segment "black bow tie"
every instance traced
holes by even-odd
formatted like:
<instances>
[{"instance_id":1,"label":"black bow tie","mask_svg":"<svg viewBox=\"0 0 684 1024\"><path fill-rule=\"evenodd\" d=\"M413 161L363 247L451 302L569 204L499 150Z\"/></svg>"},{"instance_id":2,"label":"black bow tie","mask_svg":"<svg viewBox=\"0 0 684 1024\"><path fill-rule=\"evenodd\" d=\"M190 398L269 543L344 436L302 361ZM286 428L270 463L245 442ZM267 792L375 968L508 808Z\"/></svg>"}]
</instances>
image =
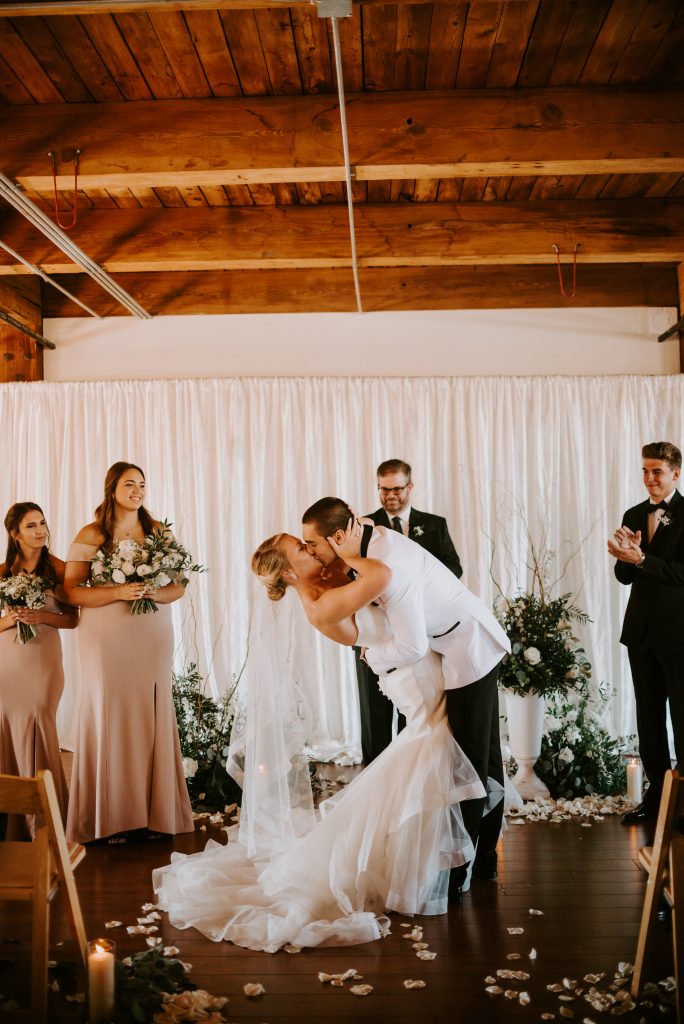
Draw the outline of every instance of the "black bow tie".
<instances>
[{"instance_id":1,"label":"black bow tie","mask_svg":"<svg viewBox=\"0 0 684 1024\"><path fill-rule=\"evenodd\" d=\"M659 510L668 510L668 504L664 501L659 502L661 503L655 504L651 504L648 509L648 514L654 513Z\"/></svg>"}]
</instances>

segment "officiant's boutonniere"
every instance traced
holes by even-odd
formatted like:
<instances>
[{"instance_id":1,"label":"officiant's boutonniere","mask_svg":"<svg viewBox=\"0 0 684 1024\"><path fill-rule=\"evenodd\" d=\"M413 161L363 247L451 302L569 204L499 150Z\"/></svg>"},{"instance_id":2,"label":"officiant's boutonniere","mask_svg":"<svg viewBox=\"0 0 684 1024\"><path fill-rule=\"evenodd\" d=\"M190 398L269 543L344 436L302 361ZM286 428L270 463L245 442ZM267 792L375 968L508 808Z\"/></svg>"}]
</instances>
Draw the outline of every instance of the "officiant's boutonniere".
<instances>
[{"instance_id":1,"label":"officiant's boutonniere","mask_svg":"<svg viewBox=\"0 0 684 1024\"><path fill-rule=\"evenodd\" d=\"M418 525L412 528L412 532L414 536L418 537L423 535L424 531L422 527Z\"/></svg>"}]
</instances>

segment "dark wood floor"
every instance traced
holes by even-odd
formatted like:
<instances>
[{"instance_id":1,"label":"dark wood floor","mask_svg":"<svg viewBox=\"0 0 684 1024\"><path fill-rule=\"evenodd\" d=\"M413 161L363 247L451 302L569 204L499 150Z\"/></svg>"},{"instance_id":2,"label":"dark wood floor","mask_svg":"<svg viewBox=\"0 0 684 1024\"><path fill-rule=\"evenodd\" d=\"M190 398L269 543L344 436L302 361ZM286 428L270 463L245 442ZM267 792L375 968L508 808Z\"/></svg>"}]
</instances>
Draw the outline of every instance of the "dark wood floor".
<instances>
[{"instance_id":1,"label":"dark wood floor","mask_svg":"<svg viewBox=\"0 0 684 1024\"><path fill-rule=\"evenodd\" d=\"M582 1000L562 1004L546 985L607 971L600 988L606 988L620 961L633 962L645 877L636 864L637 852L647 837L643 828L625 828L615 816L585 829L578 821L529 823L509 828L500 845L500 869L497 881L475 883L470 893L444 917L419 919L424 939L438 955L433 961L420 961L402 936L401 918L394 917L392 934L383 940L357 947L306 950L298 955L253 953L225 943L215 944L192 931L178 932L163 919L160 930L164 943L179 946L181 958L193 964L192 981L214 994L229 996L225 1019L236 1024L345 1024L457 1024L539 1021L542 1013L554 1013L560 1022L559 1010L564 1004L578 1021L605 1019ZM167 861L173 848L188 853L202 848L208 837L222 838L219 829L208 825L207 831L166 841L120 847L92 846L76 874L88 935L116 938L120 958L145 948L143 936L128 936L124 927L106 932L104 922L117 919L133 925L143 903L152 900L151 868ZM0 994L12 995L27 982L22 968L27 956L28 927L14 910L0 922ZM528 991L533 1002L527 1007L501 996L487 996L485 978L504 968L529 971L530 980L501 982L502 987ZM320 984L317 972L338 973L354 967L374 989L368 997L355 997L348 989ZM65 1001L63 993L50 995L50 1023L86 1021L85 1011ZM670 935L659 926L658 953L652 973L656 981L672 974ZM69 951L68 929L58 897L53 918L54 956L63 958ZM644 1007L623 1016L624 1021L674 1021L674 1014ZM255 1001L242 993L245 982L262 982L267 993ZM427 988L407 991L402 984L408 978L425 980ZM523 935L509 935L510 927L524 927ZM538 951L535 962L527 958L532 946ZM522 960L506 960L510 953L522 953ZM529 916L530 907L543 911L543 916Z\"/></svg>"}]
</instances>

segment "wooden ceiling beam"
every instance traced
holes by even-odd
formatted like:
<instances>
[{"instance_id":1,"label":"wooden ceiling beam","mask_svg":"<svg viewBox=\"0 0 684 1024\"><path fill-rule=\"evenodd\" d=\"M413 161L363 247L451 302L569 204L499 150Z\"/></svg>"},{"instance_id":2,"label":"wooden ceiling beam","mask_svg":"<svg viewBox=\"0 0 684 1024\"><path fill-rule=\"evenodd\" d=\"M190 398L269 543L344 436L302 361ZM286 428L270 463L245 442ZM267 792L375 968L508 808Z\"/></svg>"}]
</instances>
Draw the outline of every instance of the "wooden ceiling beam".
<instances>
[{"instance_id":1,"label":"wooden ceiling beam","mask_svg":"<svg viewBox=\"0 0 684 1024\"><path fill-rule=\"evenodd\" d=\"M548 175L684 172L684 86L650 87L387 93L350 95L347 104L351 163L357 180ZM176 187L291 182L342 181L344 177L337 99L328 95L300 95L84 104L11 105L3 109L3 150L1 171L28 189L42 191L52 189L52 168L47 151L58 154L58 188L72 190L74 152L79 148L79 186L85 189Z\"/></svg>"},{"instance_id":2,"label":"wooden ceiling beam","mask_svg":"<svg viewBox=\"0 0 684 1024\"><path fill-rule=\"evenodd\" d=\"M555 268L546 266L369 268L361 271L360 280L364 308L367 312L387 310L644 306L672 306L677 304L677 265L595 264L579 267L577 293L573 300L562 298ZM351 312L357 310L353 280L349 269L292 269L259 271L173 272L150 275L118 275L119 283L155 315L245 313ZM124 311L88 277L69 275L59 281L103 316L126 315ZM44 316L65 317L85 315L81 309L58 292L44 286Z\"/></svg>"},{"instance_id":3,"label":"wooden ceiling beam","mask_svg":"<svg viewBox=\"0 0 684 1024\"><path fill-rule=\"evenodd\" d=\"M2 0L0 16L25 17L37 16L111 14L139 12L200 11L205 10L228 11L311 6L316 0L244 0L31 0L20 2ZM395 6L432 3L434 0L351 0L354 5L372 5ZM503 0L507 3L519 3L523 0ZM476 3L486 0L469 0Z\"/></svg>"},{"instance_id":4,"label":"wooden ceiling beam","mask_svg":"<svg viewBox=\"0 0 684 1024\"><path fill-rule=\"evenodd\" d=\"M355 210L357 250L361 267L535 264L555 263L554 245L559 245L563 261L571 261L574 245L579 245L579 262L614 263L659 263L684 260L684 200L554 201L360 205ZM256 207L92 210L82 211L70 237L108 272L152 272L186 270L255 270L294 267L342 267L350 265L350 243L346 207L324 204L313 207ZM0 215L0 237L7 238L18 253L48 273L69 273L74 266L19 214ZM23 273L25 269L5 251L0 251L0 275Z\"/></svg>"}]
</instances>

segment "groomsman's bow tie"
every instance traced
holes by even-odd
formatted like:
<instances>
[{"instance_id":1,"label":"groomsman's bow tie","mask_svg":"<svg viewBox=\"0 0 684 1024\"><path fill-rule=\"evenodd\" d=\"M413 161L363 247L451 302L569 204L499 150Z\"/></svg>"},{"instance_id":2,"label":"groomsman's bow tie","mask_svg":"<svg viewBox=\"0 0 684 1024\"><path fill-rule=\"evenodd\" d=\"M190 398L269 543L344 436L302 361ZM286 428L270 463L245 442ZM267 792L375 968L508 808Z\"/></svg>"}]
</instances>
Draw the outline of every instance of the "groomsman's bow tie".
<instances>
[{"instance_id":1,"label":"groomsman's bow tie","mask_svg":"<svg viewBox=\"0 0 684 1024\"><path fill-rule=\"evenodd\" d=\"M668 504L664 500L657 504L651 504L648 509L648 514L652 514L659 510L668 510Z\"/></svg>"}]
</instances>

